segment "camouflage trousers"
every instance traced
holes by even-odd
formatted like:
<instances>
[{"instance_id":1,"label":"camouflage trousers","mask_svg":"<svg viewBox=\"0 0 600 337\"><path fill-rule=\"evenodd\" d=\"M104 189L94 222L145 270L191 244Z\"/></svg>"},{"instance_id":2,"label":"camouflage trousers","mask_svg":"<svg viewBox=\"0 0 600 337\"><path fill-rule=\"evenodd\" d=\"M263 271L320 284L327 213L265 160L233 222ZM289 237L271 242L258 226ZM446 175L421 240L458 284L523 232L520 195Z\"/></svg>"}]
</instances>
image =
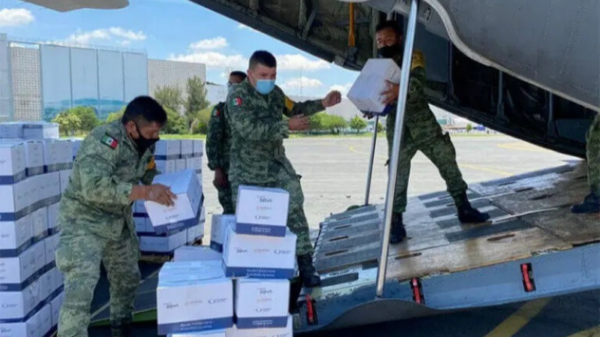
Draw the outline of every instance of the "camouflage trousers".
<instances>
[{"instance_id":1,"label":"camouflage trousers","mask_svg":"<svg viewBox=\"0 0 600 337\"><path fill-rule=\"evenodd\" d=\"M415 125L405 126L402 139L397 174L394 201L393 207L394 213L402 213L406 210L407 198L407 193L412 159L419 150L431 160L446 183L448 192L453 198L458 207L462 201L459 196L466 192L468 187L462 176L456 160L456 152L449 135L443 133L441 128L435 119L423 121L422 125ZM388 123L386 135L388 144L388 153L390 160L391 158L394 133L393 123L391 128Z\"/></svg>"},{"instance_id":2,"label":"camouflage trousers","mask_svg":"<svg viewBox=\"0 0 600 337\"><path fill-rule=\"evenodd\" d=\"M118 321L130 319L133 311L136 292L141 278L138 265L139 255L139 243L135 235L131 235L129 229L125 226L120 240L114 241L95 235L83 228L75 230L63 229L56 254L56 264L59 270L63 272L65 277L64 292L64 302L60 311L58 327L58 337L87 337L90 320L90 310L95 288L100 276L100 263L104 264L110 284L110 315L111 321Z\"/></svg>"},{"instance_id":3,"label":"camouflage trousers","mask_svg":"<svg viewBox=\"0 0 600 337\"><path fill-rule=\"evenodd\" d=\"M586 135L587 144L586 147L586 153L588 169L588 181L592 192L600 196L600 114L597 114Z\"/></svg>"},{"instance_id":4,"label":"camouflage trousers","mask_svg":"<svg viewBox=\"0 0 600 337\"><path fill-rule=\"evenodd\" d=\"M296 251L296 256L313 253L313 248L310 239L308 223L303 209L304 197L300 182L301 176L290 174L282 165L275 165L272 172L277 180L275 183L265 184L257 184L250 182L232 181L231 185L232 191L233 206L237 205L237 193L239 185L245 185L267 187L275 187L285 189L289 194L289 206L287 227L297 236Z\"/></svg>"}]
</instances>

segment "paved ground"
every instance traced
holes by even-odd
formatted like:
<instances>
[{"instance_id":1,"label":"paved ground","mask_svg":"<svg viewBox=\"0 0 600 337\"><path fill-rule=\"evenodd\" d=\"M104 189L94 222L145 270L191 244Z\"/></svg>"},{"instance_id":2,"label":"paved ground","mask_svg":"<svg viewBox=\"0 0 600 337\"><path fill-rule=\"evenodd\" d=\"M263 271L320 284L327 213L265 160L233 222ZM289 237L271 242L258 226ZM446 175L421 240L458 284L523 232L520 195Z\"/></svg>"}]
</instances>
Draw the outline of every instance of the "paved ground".
<instances>
[{"instance_id":1,"label":"paved ground","mask_svg":"<svg viewBox=\"0 0 600 337\"><path fill-rule=\"evenodd\" d=\"M443 337L451 336L466 337L569 337L600 336L600 291L593 291L578 294L531 302L474 310L430 318L409 320L310 335L309 337L399 336L408 337L416 336ZM303 187L306 198L305 208L311 227L316 228L321 220L330 213L342 211L350 205L363 202L370 141L367 137L341 139L293 139L286 142L287 152L298 173L303 176ZM496 136L492 137L454 137L454 143L457 149L459 163L466 181L470 183L494 179L559 165L574 158L550 152L508 137ZM434 166L420 153L412 162L412 173L409 191L411 196L446 189ZM373 202L382 203L386 188L387 173L384 164L387 158L387 147L382 138L377 148L372 193ZM220 210L212 183L212 174L205 168L204 187L207 210L207 225L212 213L219 214ZM155 326L138 327L134 336L155 336ZM108 336L107 330L94 330L90 336Z\"/></svg>"}]
</instances>

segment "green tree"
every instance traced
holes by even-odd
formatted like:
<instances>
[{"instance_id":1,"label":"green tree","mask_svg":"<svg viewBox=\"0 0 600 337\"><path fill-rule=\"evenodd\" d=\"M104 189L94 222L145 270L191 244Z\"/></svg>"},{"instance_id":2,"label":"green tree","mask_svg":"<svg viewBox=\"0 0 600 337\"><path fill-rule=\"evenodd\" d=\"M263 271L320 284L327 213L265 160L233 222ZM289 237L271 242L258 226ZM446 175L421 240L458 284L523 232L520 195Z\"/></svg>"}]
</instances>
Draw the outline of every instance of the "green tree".
<instances>
[{"instance_id":1,"label":"green tree","mask_svg":"<svg viewBox=\"0 0 600 337\"><path fill-rule=\"evenodd\" d=\"M341 130L346 128L348 127L348 123L342 116L334 115L329 115L329 116L326 123L327 129L331 130L332 135L333 134L339 134Z\"/></svg>"},{"instance_id":2,"label":"green tree","mask_svg":"<svg viewBox=\"0 0 600 337\"><path fill-rule=\"evenodd\" d=\"M80 122L80 127L79 131L88 132L93 129L101 123L96 114L94 108L90 107L79 106L70 109L64 112L69 114L73 114L79 118Z\"/></svg>"},{"instance_id":3,"label":"green tree","mask_svg":"<svg viewBox=\"0 0 600 337\"><path fill-rule=\"evenodd\" d=\"M77 115L72 113L67 113L69 112L65 111L58 114L51 122L59 124L59 129L63 135L74 136L81 128L81 121Z\"/></svg>"},{"instance_id":4,"label":"green tree","mask_svg":"<svg viewBox=\"0 0 600 337\"><path fill-rule=\"evenodd\" d=\"M381 122L377 122L377 133L379 133L383 132L384 129L382 124Z\"/></svg>"},{"instance_id":5,"label":"green tree","mask_svg":"<svg viewBox=\"0 0 600 337\"><path fill-rule=\"evenodd\" d=\"M466 125L466 129L467 133L468 133L473 130L473 127L471 123L469 123Z\"/></svg>"},{"instance_id":6,"label":"green tree","mask_svg":"<svg viewBox=\"0 0 600 337\"><path fill-rule=\"evenodd\" d=\"M365 121L361 118L357 116L353 117L355 118L352 118L349 125L351 129L356 130L357 134L362 130L367 127L367 122Z\"/></svg>"},{"instance_id":7,"label":"green tree","mask_svg":"<svg viewBox=\"0 0 600 337\"><path fill-rule=\"evenodd\" d=\"M195 115L201 111L209 107L210 103L207 99L207 93L205 85L202 81L202 79L196 76L195 76L188 79L186 88L187 92L187 99L185 103L185 113L188 118L191 122Z\"/></svg>"},{"instance_id":8,"label":"green tree","mask_svg":"<svg viewBox=\"0 0 600 337\"><path fill-rule=\"evenodd\" d=\"M185 116L181 116L179 112L176 111L169 108L165 108L167 115L167 125L163 128L162 132L166 134L186 134L189 130L187 118Z\"/></svg>"},{"instance_id":9,"label":"green tree","mask_svg":"<svg viewBox=\"0 0 600 337\"><path fill-rule=\"evenodd\" d=\"M210 118L213 108L213 106L208 106L196 113L196 117L192 123L192 133L199 134L208 134L208 126Z\"/></svg>"},{"instance_id":10,"label":"green tree","mask_svg":"<svg viewBox=\"0 0 600 337\"><path fill-rule=\"evenodd\" d=\"M310 117L310 130L313 131L318 131L326 129L326 122L328 118L328 114L324 112L320 112L311 116Z\"/></svg>"},{"instance_id":11,"label":"green tree","mask_svg":"<svg viewBox=\"0 0 600 337\"><path fill-rule=\"evenodd\" d=\"M116 120L121 120L121 119L123 115L124 110L122 110L120 111L111 113L107 116L106 123L108 123L112 122Z\"/></svg>"},{"instance_id":12,"label":"green tree","mask_svg":"<svg viewBox=\"0 0 600 337\"><path fill-rule=\"evenodd\" d=\"M166 86L162 87L158 86L154 93L154 98L166 109L170 109L179 112L183 102L182 94L181 90L177 87Z\"/></svg>"}]
</instances>

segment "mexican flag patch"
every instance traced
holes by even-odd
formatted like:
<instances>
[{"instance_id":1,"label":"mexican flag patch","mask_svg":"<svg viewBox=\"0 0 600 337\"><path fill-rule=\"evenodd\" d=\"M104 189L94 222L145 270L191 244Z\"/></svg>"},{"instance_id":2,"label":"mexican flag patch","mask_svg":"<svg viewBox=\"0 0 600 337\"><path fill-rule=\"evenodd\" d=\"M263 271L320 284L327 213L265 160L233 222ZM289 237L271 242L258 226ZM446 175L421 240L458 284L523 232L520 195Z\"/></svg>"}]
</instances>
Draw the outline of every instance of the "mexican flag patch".
<instances>
[{"instance_id":1,"label":"mexican flag patch","mask_svg":"<svg viewBox=\"0 0 600 337\"><path fill-rule=\"evenodd\" d=\"M101 143L108 146L113 149L115 149L117 146L118 145L118 141L111 137L107 135L104 135L101 140Z\"/></svg>"},{"instance_id":2,"label":"mexican flag patch","mask_svg":"<svg viewBox=\"0 0 600 337\"><path fill-rule=\"evenodd\" d=\"M235 106L240 106L242 103L242 99L238 97L239 98L235 98L232 100L232 104Z\"/></svg>"},{"instance_id":3,"label":"mexican flag patch","mask_svg":"<svg viewBox=\"0 0 600 337\"><path fill-rule=\"evenodd\" d=\"M217 109L215 108L213 112L213 116L217 117L221 114L220 113L219 109Z\"/></svg>"}]
</instances>

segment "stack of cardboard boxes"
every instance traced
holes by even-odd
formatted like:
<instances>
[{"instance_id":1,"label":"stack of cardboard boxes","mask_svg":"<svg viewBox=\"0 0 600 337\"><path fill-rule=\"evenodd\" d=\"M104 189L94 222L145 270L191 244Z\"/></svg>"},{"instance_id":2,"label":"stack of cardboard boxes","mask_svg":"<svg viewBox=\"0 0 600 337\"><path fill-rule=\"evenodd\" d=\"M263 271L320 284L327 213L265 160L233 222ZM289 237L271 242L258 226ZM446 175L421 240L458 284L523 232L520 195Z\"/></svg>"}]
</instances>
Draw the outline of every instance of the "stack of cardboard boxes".
<instances>
[{"instance_id":1,"label":"stack of cardboard boxes","mask_svg":"<svg viewBox=\"0 0 600 337\"><path fill-rule=\"evenodd\" d=\"M45 336L57 328L59 310L62 303L63 277L55 265L54 258L59 236L57 227L58 205L73 163L72 151L72 142L58 140L58 125L50 123L0 123L0 303L0 331L3 336Z\"/></svg>"},{"instance_id":2,"label":"stack of cardboard boxes","mask_svg":"<svg viewBox=\"0 0 600 337\"><path fill-rule=\"evenodd\" d=\"M203 141L185 139L183 140L161 140L156 144L155 157L156 168L162 173L156 177L153 182L169 186L178 197L174 207L165 207L153 202L145 201L136 202L134 208L134 219L140 242L140 250L145 253L162 254L172 254L176 248L196 241L202 238L204 234L205 211L203 205L202 180L202 169Z\"/></svg>"},{"instance_id":3,"label":"stack of cardboard boxes","mask_svg":"<svg viewBox=\"0 0 600 337\"><path fill-rule=\"evenodd\" d=\"M160 334L174 336L235 337L279 336L292 337L293 331L292 319L288 311L290 298L290 280L295 274L295 258L296 236L286 228L290 195L285 190L240 186L238 193L237 215L213 216L211 251L206 247L182 247L175 251L175 261L165 264L159 275L159 285L157 291L158 329Z\"/></svg>"}]
</instances>

